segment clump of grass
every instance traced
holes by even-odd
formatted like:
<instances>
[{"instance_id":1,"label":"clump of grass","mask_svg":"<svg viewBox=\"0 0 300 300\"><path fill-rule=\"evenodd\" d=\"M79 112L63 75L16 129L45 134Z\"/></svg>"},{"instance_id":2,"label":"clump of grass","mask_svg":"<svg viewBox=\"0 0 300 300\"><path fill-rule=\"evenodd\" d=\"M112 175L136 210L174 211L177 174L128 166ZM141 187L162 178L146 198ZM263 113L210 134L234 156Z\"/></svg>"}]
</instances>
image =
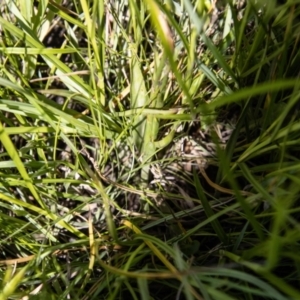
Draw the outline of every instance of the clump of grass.
<instances>
[{"instance_id":1,"label":"clump of grass","mask_svg":"<svg viewBox=\"0 0 300 300\"><path fill-rule=\"evenodd\" d=\"M2 3L0 47L0 138L1 142L0 221L1 299L153 299L299 299L299 178L299 83L298 76L299 54L299 6L297 2L223 1L147 1L143 2L127 1L67 1L63 3L42 0L37 3L20 1ZM202 132L221 122L234 122L234 130L225 147L220 147L217 131L210 132L216 151L206 170L195 169L185 180L189 180L189 189L180 188L180 196L161 185L155 189L149 184L154 165L167 166L165 152L185 129L197 127Z\"/></svg>"}]
</instances>

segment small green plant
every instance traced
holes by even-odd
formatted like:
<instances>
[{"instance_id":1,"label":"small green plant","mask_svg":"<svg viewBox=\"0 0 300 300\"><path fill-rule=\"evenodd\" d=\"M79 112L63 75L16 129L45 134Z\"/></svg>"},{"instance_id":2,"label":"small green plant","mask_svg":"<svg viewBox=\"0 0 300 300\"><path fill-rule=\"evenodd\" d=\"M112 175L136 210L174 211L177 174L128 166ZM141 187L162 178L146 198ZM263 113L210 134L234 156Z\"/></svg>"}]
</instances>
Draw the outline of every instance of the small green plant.
<instances>
[{"instance_id":1,"label":"small green plant","mask_svg":"<svg viewBox=\"0 0 300 300\"><path fill-rule=\"evenodd\" d=\"M192 1L87 1L17 0L1 2L0 36L0 299L273 299L300 299L299 280L299 143L300 137L299 114L299 4L295 1Z\"/></svg>"}]
</instances>

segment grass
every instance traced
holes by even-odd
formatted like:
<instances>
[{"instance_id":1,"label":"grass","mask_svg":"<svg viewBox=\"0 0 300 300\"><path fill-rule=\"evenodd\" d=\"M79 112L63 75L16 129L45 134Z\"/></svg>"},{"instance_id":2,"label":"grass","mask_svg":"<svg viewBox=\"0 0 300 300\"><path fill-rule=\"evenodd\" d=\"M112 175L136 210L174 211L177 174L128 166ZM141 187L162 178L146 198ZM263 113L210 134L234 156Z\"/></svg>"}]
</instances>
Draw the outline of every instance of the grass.
<instances>
[{"instance_id":1,"label":"grass","mask_svg":"<svg viewBox=\"0 0 300 300\"><path fill-rule=\"evenodd\" d=\"M0 237L0 299L270 299L300 299L299 212L300 173L299 152L300 131L299 118L299 5L297 1L247 1L243 7L238 1L197 1L168 1L163 5L158 1L68 1L64 7L60 1L19 1L1 3L0 35ZM167 155L169 149L195 127L202 132L221 122L234 123L234 130L224 148L219 142L217 130L210 131L210 141L215 143L216 154L208 159L208 169L175 170L180 178L177 191L169 190L160 178L155 184L148 184L176 158ZM215 18L217 9L221 14Z\"/></svg>"}]
</instances>

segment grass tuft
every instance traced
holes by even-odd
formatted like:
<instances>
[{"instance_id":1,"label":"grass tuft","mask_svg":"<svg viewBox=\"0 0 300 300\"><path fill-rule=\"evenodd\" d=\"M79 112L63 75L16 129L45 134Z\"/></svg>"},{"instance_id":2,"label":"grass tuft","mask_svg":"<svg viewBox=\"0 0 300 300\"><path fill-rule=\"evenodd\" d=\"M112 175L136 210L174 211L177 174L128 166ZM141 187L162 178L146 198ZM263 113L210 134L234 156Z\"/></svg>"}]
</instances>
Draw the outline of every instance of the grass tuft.
<instances>
[{"instance_id":1,"label":"grass tuft","mask_svg":"<svg viewBox=\"0 0 300 300\"><path fill-rule=\"evenodd\" d=\"M299 116L299 1L186 0L182 1L89 1L17 0L0 2L0 299L194 299L300 299L299 213L300 175L299 150L300 133Z\"/></svg>"}]
</instances>

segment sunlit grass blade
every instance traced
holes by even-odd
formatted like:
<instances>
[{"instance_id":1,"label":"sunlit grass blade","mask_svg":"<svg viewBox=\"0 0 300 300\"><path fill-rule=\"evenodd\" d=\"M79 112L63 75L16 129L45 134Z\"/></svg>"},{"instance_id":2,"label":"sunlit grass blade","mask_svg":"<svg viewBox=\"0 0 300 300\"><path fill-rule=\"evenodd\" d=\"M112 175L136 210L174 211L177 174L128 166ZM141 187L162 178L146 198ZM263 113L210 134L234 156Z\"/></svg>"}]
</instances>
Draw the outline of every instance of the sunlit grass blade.
<instances>
[{"instance_id":1,"label":"sunlit grass blade","mask_svg":"<svg viewBox=\"0 0 300 300\"><path fill-rule=\"evenodd\" d=\"M12 295L19 285L21 285L22 280L28 271L30 264L28 264L20 270L19 269L18 273L13 276L9 281L5 282L4 281L5 285L2 287L2 291L0 293L0 299L3 300L10 299L8 298ZM8 276L9 273L9 269L6 271Z\"/></svg>"}]
</instances>

